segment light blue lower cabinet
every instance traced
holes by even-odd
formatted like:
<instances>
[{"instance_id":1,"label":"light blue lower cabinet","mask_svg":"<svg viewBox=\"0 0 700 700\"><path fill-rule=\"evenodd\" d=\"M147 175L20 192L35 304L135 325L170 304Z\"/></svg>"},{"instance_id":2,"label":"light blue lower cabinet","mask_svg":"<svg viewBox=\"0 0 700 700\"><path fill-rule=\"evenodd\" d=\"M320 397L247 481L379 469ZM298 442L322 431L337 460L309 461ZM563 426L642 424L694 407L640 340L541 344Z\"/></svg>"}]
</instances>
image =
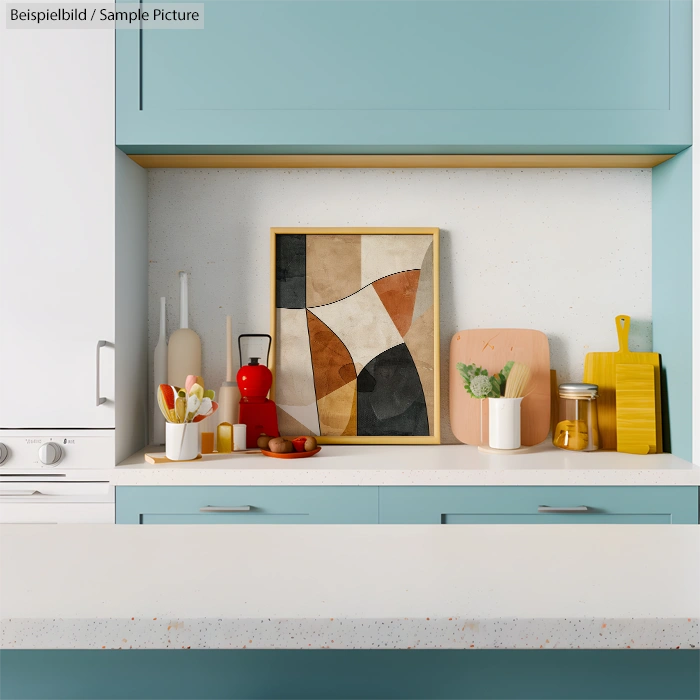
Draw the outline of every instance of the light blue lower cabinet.
<instances>
[{"instance_id":1,"label":"light blue lower cabinet","mask_svg":"<svg viewBox=\"0 0 700 700\"><path fill-rule=\"evenodd\" d=\"M121 524L376 524L378 520L378 487L331 486L123 486L116 488L116 523Z\"/></svg>"},{"instance_id":2,"label":"light blue lower cabinet","mask_svg":"<svg viewBox=\"0 0 700 700\"><path fill-rule=\"evenodd\" d=\"M554 524L558 523L597 524L698 524L698 488L693 486L638 487L634 486L438 486L381 486L124 486L116 488L116 522L135 524L322 524Z\"/></svg>"},{"instance_id":3,"label":"light blue lower cabinet","mask_svg":"<svg viewBox=\"0 0 700 700\"><path fill-rule=\"evenodd\" d=\"M636 487L618 486L510 486L409 487L379 487L379 515L381 523L449 524L555 524L559 523L594 524L698 524L698 488L693 486Z\"/></svg>"}]
</instances>

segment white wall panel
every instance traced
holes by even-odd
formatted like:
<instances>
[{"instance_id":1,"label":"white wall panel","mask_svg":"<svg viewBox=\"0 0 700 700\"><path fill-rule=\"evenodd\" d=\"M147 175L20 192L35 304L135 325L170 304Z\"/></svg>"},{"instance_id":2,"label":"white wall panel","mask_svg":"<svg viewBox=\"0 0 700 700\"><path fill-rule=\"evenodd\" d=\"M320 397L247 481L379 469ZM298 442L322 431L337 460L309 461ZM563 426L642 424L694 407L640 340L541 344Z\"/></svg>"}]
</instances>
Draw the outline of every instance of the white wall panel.
<instances>
[{"instance_id":1,"label":"white wall panel","mask_svg":"<svg viewBox=\"0 0 700 700\"><path fill-rule=\"evenodd\" d=\"M233 315L234 334L268 332L270 296L269 261L269 227L274 226L437 226L441 227L441 313L443 442L455 441L449 428L446 381L450 338L457 330L488 326L538 328L549 335L552 363L561 381L580 380L586 351L617 349L614 315L626 312L634 318L630 346L636 350L651 350L651 171L615 169L523 170L155 170L149 171L149 346L151 364L158 331L159 296L168 297L168 332L173 332L178 316L178 269L190 272L190 325L203 339L203 372L208 386L217 388L225 372L225 315Z\"/></svg>"}]
</instances>

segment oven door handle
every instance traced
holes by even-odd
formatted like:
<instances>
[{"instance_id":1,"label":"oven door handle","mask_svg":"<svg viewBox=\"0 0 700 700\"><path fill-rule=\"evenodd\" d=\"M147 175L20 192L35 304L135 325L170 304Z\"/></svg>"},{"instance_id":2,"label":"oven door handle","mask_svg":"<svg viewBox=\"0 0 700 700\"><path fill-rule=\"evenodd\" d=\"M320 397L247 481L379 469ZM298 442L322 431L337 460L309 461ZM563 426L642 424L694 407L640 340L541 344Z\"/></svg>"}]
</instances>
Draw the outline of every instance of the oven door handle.
<instances>
[{"instance_id":1,"label":"oven door handle","mask_svg":"<svg viewBox=\"0 0 700 700\"><path fill-rule=\"evenodd\" d=\"M4 490L0 490L0 497L11 496L25 496L41 495L41 492L36 490Z\"/></svg>"}]
</instances>

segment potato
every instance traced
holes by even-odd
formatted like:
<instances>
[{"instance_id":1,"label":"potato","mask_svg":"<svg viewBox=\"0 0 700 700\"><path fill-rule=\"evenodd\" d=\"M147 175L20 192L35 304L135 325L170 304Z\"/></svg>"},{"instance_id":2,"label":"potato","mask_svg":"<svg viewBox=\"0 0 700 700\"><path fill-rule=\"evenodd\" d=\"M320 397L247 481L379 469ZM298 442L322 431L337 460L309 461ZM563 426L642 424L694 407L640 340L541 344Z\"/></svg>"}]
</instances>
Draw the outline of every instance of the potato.
<instances>
[{"instance_id":1,"label":"potato","mask_svg":"<svg viewBox=\"0 0 700 700\"><path fill-rule=\"evenodd\" d=\"M268 444L268 450L274 452L281 451L281 448L284 442L284 438L280 437L277 437L269 439Z\"/></svg>"},{"instance_id":2,"label":"potato","mask_svg":"<svg viewBox=\"0 0 700 700\"><path fill-rule=\"evenodd\" d=\"M308 452L309 451L316 449L317 445L317 440L313 437L307 437L304 446L304 450Z\"/></svg>"},{"instance_id":3,"label":"potato","mask_svg":"<svg viewBox=\"0 0 700 700\"><path fill-rule=\"evenodd\" d=\"M269 444L272 438L263 433L262 432L257 441L257 446L264 450L269 450Z\"/></svg>"},{"instance_id":4,"label":"potato","mask_svg":"<svg viewBox=\"0 0 700 700\"><path fill-rule=\"evenodd\" d=\"M281 437L273 438L269 441L268 450L275 453L289 453L294 451L294 447L291 441L285 439Z\"/></svg>"}]
</instances>

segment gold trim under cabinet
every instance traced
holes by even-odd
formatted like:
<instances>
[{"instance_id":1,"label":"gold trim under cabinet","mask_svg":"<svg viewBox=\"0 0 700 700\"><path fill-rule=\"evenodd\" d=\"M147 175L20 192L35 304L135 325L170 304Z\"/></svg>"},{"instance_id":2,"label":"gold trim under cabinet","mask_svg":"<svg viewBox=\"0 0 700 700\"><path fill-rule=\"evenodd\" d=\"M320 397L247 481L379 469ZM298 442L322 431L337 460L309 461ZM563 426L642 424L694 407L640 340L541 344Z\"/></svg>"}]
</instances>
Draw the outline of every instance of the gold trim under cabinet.
<instances>
[{"instance_id":1,"label":"gold trim under cabinet","mask_svg":"<svg viewBox=\"0 0 700 700\"><path fill-rule=\"evenodd\" d=\"M308 168L438 168L446 169L457 168L652 168L672 158L676 154L598 155L583 154L575 155L332 155L204 155L133 155L128 157L144 168L280 168L285 169Z\"/></svg>"}]
</instances>

